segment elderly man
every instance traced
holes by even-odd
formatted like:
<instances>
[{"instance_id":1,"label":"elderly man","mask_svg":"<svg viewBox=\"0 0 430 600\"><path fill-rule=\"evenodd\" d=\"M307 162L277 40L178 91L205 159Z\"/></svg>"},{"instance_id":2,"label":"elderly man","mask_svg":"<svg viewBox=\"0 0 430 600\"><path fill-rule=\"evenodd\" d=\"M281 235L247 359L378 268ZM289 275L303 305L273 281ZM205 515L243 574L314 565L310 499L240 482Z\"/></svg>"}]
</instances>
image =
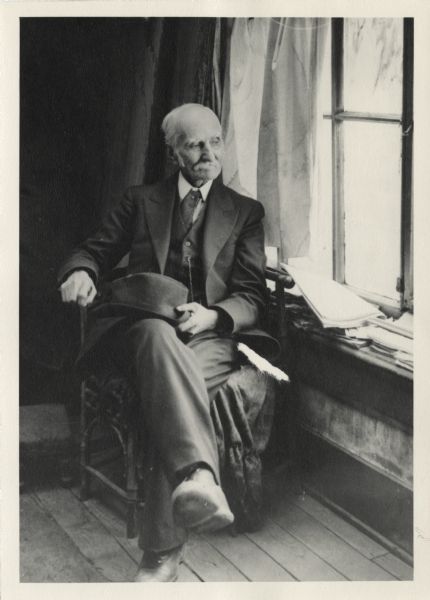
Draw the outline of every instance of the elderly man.
<instances>
[{"instance_id":1,"label":"elderly man","mask_svg":"<svg viewBox=\"0 0 430 600\"><path fill-rule=\"evenodd\" d=\"M249 340L263 339L263 333L256 328L265 301L263 209L260 203L240 195L221 184L223 141L219 120L211 110L199 104L186 104L171 111L164 119L162 127L170 156L178 166L178 172L168 179L154 185L132 187L128 190L122 202L107 216L97 233L77 248L60 270L62 301L88 305L95 299L97 281L101 273L110 269L129 251L128 273L158 273L169 276L185 284L189 291L188 301L176 308L181 312L188 312L189 318L174 327L162 319L148 318L125 319L118 327L118 319L101 318L90 336L90 347L98 348L101 338L127 370L140 396L145 425L155 456L152 466L140 544L145 552L135 581L175 581L188 530L211 531L224 527L234 520L221 487L216 442L210 415L210 402L215 392L237 367L236 342L238 335L248 336Z\"/></svg>"}]
</instances>

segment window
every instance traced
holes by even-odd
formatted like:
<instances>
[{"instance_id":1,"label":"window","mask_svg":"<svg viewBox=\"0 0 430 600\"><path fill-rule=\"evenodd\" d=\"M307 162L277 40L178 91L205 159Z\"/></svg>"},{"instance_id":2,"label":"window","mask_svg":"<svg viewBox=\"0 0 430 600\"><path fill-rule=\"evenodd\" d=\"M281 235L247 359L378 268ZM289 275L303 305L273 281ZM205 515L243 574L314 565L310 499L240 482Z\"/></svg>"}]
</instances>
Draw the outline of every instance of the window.
<instances>
[{"instance_id":1,"label":"window","mask_svg":"<svg viewBox=\"0 0 430 600\"><path fill-rule=\"evenodd\" d=\"M413 19L350 19L333 18L322 78L320 144L320 185L313 231L320 240L314 258L320 269L331 274L336 281L347 285L364 297L383 306L401 309L413 309L412 248L412 146L413 124L412 116L413 88Z\"/></svg>"}]
</instances>

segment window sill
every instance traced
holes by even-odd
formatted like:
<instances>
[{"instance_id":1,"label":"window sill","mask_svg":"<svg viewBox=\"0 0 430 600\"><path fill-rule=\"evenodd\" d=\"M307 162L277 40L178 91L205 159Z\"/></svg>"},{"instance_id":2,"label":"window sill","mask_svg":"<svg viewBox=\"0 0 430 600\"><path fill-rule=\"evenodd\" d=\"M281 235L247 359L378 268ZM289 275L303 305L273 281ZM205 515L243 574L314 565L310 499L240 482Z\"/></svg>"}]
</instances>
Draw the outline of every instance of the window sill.
<instances>
[{"instance_id":1,"label":"window sill","mask_svg":"<svg viewBox=\"0 0 430 600\"><path fill-rule=\"evenodd\" d=\"M391 360L375 355L365 348L358 349L347 346L335 340L321 336L314 332L300 329L287 322L286 340L288 360L288 373L293 381L301 382L321 391L343 403L349 404L359 410L410 433L413 427L413 373L397 365Z\"/></svg>"},{"instance_id":2,"label":"window sill","mask_svg":"<svg viewBox=\"0 0 430 600\"><path fill-rule=\"evenodd\" d=\"M413 372L396 364L395 360L389 357L378 356L367 347L363 347L358 349L347 345L341 342L336 339L332 339L328 336L322 336L315 332L309 332L302 330L299 334L325 346L329 350L336 350L354 358L355 359L372 366L389 371L398 376L413 381Z\"/></svg>"}]
</instances>

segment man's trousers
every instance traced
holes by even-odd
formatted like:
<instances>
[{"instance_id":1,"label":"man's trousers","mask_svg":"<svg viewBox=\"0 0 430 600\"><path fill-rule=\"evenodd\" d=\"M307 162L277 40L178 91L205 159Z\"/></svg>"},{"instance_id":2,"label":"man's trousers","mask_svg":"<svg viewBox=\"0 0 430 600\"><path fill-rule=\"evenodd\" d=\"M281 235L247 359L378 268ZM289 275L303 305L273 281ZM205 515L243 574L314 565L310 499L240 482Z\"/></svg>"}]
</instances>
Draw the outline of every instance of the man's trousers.
<instances>
[{"instance_id":1,"label":"man's trousers","mask_svg":"<svg viewBox=\"0 0 430 600\"><path fill-rule=\"evenodd\" d=\"M164 551L185 543L186 532L174 524L172 512L171 495L174 488L190 471L190 466L205 465L211 469L218 483L219 471L217 447L210 411L210 403L216 391L237 367L237 356L236 343L230 336L223 336L213 331L202 332L185 341L178 336L174 327L160 319L142 319L130 326L116 343L117 355L122 366L127 365L127 370L139 396L142 432L146 439L145 447L150 449L147 473L145 480L145 504L143 522L139 543L142 548L155 551Z\"/></svg>"}]
</instances>

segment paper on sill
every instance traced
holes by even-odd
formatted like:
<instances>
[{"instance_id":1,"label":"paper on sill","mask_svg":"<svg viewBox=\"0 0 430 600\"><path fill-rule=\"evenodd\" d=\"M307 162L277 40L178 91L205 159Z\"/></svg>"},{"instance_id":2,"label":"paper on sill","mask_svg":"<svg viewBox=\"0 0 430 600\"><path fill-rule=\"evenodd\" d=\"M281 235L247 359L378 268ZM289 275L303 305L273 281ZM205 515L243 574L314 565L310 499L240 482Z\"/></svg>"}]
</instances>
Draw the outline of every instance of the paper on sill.
<instances>
[{"instance_id":1,"label":"paper on sill","mask_svg":"<svg viewBox=\"0 0 430 600\"><path fill-rule=\"evenodd\" d=\"M393 322L399 328L403 329L411 334L413 334L413 314L409 312L405 312L400 318Z\"/></svg>"},{"instance_id":2,"label":"paper on sill","mask_svg":"<svg viewBox=\"0 0 430 600\"><path fill-rule=\"evenodd\" d=\"M347 335L353 338L370 339L376 344L385 349L394 351L399 350L410 355L413 353L413 340L400 334L389 331L375 325L369 325L371 326L366 326L347 330Z\"/></svg>"},{"instance_id":3,"label":"paper on sill","mask_svg":"<svg viewBox=\"0 0 430 600\"><path fill-rule=\"evenodd\" d=\"M281 263L282 268L290 274L301 291L307 303L319 319L324 327L346 328L359 326L368 319L383 314L376 307L358 296L350 290L336 282L318 274Z\"/></svg>"}]
</instances>

